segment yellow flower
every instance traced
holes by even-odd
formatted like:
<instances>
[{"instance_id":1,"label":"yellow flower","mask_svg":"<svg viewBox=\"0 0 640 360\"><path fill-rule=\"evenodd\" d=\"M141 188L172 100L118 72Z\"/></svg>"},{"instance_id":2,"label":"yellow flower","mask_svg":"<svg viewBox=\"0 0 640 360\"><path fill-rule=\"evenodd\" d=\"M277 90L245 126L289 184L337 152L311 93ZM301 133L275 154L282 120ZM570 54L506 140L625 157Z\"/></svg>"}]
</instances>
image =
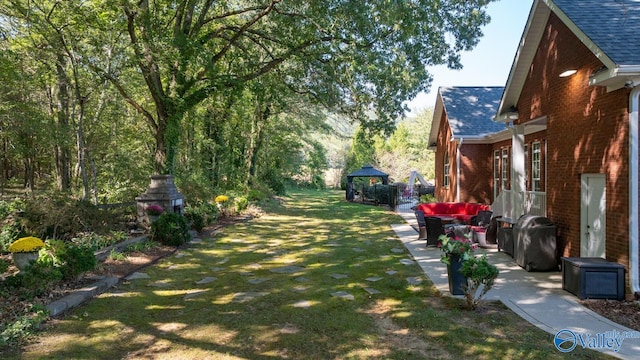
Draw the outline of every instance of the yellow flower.
<instances>
[{"instance_id":1,"label":"yellow flower","mask_svg":"<svg viewBox=\"0 0 640 360\"><path fill-rule=\"evenodd\" d=\"M45 245L41 239L34 237L25 237L19 239L15 241L10 245L8 250L13 253L18 252L30 252L37 251Z\"/></svg>"},{"instance_id":2,"label":"yellow flower","mask_svg":"<svg viewBox=\"0 0 640 360\"><path fill-rule=\"evenodd\" d=\"M229 197L225 195L220 195L216 197L215 200L216 203L223 203L228 201L229 199Z\"/></svg>"}]
</instances>

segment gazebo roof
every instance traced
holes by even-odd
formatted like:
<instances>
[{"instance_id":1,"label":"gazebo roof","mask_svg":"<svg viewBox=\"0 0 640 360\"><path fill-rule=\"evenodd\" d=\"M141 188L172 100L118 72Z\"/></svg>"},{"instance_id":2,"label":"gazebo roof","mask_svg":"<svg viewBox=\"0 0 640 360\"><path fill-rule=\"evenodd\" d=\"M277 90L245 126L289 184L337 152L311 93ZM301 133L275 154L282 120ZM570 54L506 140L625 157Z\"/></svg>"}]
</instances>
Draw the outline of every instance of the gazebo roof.
<instances>
[{"instance_id":1,"label":"gazebo roof","mask_svg":"<svg viewBox=\"0 0 640 360\"><path fill-rule=\"evenodd\" d=\"M355 171L348 175L347 176L348 178L357 177L388 177L389 175L381 171L374 168L373 167L373 166L369 164L365 164L361 169Z\"/></svg>"}]
</instances>

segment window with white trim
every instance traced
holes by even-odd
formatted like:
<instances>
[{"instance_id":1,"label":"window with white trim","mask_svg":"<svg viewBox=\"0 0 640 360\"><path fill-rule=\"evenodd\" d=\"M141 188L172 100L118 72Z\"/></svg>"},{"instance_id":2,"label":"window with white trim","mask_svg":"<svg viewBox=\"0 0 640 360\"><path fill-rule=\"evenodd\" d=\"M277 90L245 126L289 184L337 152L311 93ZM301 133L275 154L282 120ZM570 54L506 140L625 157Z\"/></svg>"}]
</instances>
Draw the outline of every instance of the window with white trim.
<instances>
[{"instance_id":1,"label":"window with white trim","mask_svg":"<svg viewBox=\"0 0 640 360\"><path fill-rule=\"evenodd\" d=\"M448 187L450 184L450 173L449 175L450 169L450 163L448 150L446 150L444 156L443 179L443 187Z\"/></svg>"},{"instance_id":2,"label":"window with white trim","mask_svg":"<svg viewBox=\"0 0 640 360\"><path fill-rule=\"evenodd\" d=\"M494 163L493 161L494 169L493 175L494 181L494 199L497 198L501 191L500 184L501 173L500 170L500 150L495 150L494 153Z\"/></svg>"},{"instance_id":3,"label":"window with white trim","mask_svg":"<svg viewBox=\"0 0 640 360\"><path fill-rule=\"evenodd\" d=\"M541 191L541 146L540 142L533 142L532 145L532 160L531 164L532 182L532 191Z\"/></svg>"},{"instance_id":4,"label":"window with white trim","mask_svg":"<svg viewBox=\"0 0 640 360\"><path fill-rule=\"evenodd\" d=\"M502 159L501 163L502 167L501 186L501 190L506 190L507 188L509 172L509 155L508 150L509 149L506 148L502 149Z\"/></svg>"}]
</instances>

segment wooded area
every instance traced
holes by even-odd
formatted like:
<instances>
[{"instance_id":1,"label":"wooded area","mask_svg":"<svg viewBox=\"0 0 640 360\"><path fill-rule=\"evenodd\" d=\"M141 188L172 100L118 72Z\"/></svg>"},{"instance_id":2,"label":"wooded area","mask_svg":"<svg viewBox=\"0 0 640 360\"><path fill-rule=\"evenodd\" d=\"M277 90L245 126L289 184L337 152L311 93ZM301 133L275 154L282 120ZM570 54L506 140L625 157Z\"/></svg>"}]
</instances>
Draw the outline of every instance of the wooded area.
<instances>
[{"instance_id":1,"label":"wooded area","mask_svg":"<svg viewBox=\"0 0 640 360\"><path fill-rule=\"evenodd\" d=\"M462 1L458 0L366 1L314 0L305 1L259 0L216 1L210 0L118 0L55 1L51 0L6 0L0 3L0 190L18 178L27 190L40 183L97 203L129 201L148 185L148 176L154 173L172 173L183 189L210 191L265 186L275 191L283 189L286 180L299 176L310 179L319 177L328 165L326 149L318 134L333 134L338 123L360 124L361 139L368 141L376 134L390 135L406 109L402 104L430 86L431 77L426 68L439 64L460 68L459 54L475 46L481 35L480 27L490 21L484 10L490 0Z\"/></svg>"}]
</instances>

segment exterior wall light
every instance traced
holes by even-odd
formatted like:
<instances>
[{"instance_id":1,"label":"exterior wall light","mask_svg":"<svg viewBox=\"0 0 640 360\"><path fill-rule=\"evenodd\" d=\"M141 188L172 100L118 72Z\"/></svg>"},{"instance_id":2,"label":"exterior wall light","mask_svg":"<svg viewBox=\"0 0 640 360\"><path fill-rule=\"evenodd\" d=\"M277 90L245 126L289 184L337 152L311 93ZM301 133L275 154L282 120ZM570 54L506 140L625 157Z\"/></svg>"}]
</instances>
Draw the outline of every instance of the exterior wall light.
<instances>
[{"instance_id":1,"label":"exterior wall light","mask_svg":"<svg viewBox=\"0 0 640 360\"><path fill-rule=\"evenodd\" d=\"M561 73L559 76L560 77L565 78L563 77L568 77L575 74L578 71L575 69L569 69L571 70L567 70Z\"/></svg>"}]
</instances>

